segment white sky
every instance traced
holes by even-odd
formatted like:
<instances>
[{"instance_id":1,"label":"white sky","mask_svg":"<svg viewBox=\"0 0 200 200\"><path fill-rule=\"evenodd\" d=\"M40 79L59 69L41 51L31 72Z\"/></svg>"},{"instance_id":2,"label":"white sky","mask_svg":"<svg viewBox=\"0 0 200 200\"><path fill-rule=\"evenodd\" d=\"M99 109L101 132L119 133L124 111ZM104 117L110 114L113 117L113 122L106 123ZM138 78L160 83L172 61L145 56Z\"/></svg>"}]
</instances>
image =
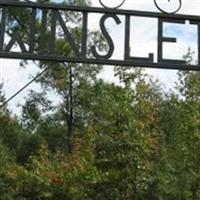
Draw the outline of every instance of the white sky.
<instances>
[{"instance_id":1,"label":"white sky","mask_svg":"<svg viewBox=\"0 0 200 200\"><path fill-rule=\"evenodd\" d=\"M157 21L155 20L145 18L141 18L136 20L135 19L131 21L132 26L131 39L131 44L135 44L131 48L133 56L146 56L150 53L154 53L156 58L157 45L156 41L157 33ZM171 58L181 58L187 51L188 47L191 47L195 52L197 48L197 34L196 27L191 25L169 25L165 27L165 34L168 36L177 37L178 40L176 44L169 44L164 46L165 56ZM26 69L20 68L18 60L10 60L0 59L0 82L3 81L7 98L15 92L29 80L29 78L37 72L37 68L30 64ZM123 47L124 33L123 18L121 18L122 24L117 26L112 20L108 20L107 24L106 24L115 43L115 52L113 58L121 58L123 55ZM173 87L177 77L175 70L169 70L147 69L146 72L158 79L164 84L166 89L174 88ZM121 7L124 9L136 10L157 11L152 0L126 0L124 5ZM183 0L183 7L179 13L198 15L200 8L200 0ZM34 84L22 93L13 101L9 105L16 113L17 111L16 104L23 103L29 89L33 88L39 89L38 85ZM113 77L112 66L106 66L101 75L106 81L117 82L118 80ZM89 23L89 27L95 29L99 29L99 16L95 15L91 15ZM103 0L104 3L109 6L114 6L120 3L122 0ZM168 0L156 0L159 2L166 2L163 6L170 9L173 7L168 5ZM99 0L92 0L93 5L96 7L100 7ZM171 0L172 3L175 7L178 0Z\"/></svg>"}]
</instances>

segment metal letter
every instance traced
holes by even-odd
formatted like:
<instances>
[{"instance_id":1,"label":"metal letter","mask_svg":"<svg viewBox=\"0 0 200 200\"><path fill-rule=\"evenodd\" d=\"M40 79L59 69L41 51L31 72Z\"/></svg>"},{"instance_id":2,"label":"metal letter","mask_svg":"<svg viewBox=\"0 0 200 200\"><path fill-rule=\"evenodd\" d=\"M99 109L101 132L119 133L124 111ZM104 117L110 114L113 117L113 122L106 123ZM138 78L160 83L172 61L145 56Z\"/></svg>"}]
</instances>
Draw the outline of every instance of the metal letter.
<instances>
[{"instance_id":1,"label":"metal letter","mask_svg":"<svg viewBox=\"0 0 200 200\"><path fill-rule=\"evenodd\" d=\"M150 53L148 58L140 57L131 57L130 54L130 15L126 15L125 26L125 56L124 56L125 58L123 59L128 60L132 60L140 62L144 62L153 63L154 55L151 53Z\"/></svg>"},{"instance_id":2,"label":"metal letter","mask_svg":"<svg viewBox=\"0 0 200 200\"><path fill-rule=\"evenodd\" d=\"M185 22L185 20L168 19L160 18L158 20L158 63L176 64L178 64L183 65L187 63L183 60L167 59L163 59L163 43L165 42L169 42L176 43L177 41L177 39L175 38L167 37L163 37L163 23L166 22L175 23L184 24Z\"/></svg>"},{"instance_id":3,"label":"metal letter","mask_svg":"<svg viewBox=\"0 0 200 200\"><path fill-rule=\"evenodd\" d=\"M45 43L46 39L46 35L47 21L47 15L48 11L47 9L43 9L42 12L42 22L41 26L42 24L41 31L41 35L39 49L39 50L42 55L45 51L46 44Z\"/></svg>"},{"instance_id":4,"label":"metal letter","mask_svg":"<svg viewBox=\"0 0 200 200\"><path fill-rule=\"evenodd\" d=\"M198 37L197 43L198 41L198 65L200 65L200 21L196 21L190 20L190 24L194 24L197 25L198 32L197 39Z\"/></svg>"},{"instance_id":5,"label":"metal letter","mask_svg":"<svg viewBox=\"0 0 200 200\"><path fill-rule=\"evenodd\" d=\"M5 32L6 23L6 19L7 13L6 15L7 11L7 8L3 7L2 10L1 18L0 31L0 51L3 51L4 42Z\"/></svg>"},{"instance_id":6,"label":"metal letter","mask_svg":"<svg viewBox=\"0 0 200 200\"><path fill-rule=\"evenodd\" d=\"M36 22L36 10L34 7L32 10L30 24L30 41L29 48L29 52L32 53L34 52L34 46L35 38L35 34L36 26L35 28Z\"/></svg>"},{"instance_id":7,"label":"metal letter","mask_svg":"<svg viewBox=\"0 0 200 200\"><path fill-rule=\"evenodd\" d=\"M91 48L91 50L93 54L96 58L105 59L109 59L113 54L114 50L114 46L113 41L107 30L105 26L105 22L107 18L113 18L118 25L119 23L120 25L121 21L117 15L111 14L106 14L101 18L100 23L100 27L102 32L108 43L109 49L108 53L105 55L99 55L96 50L96 47L93 45Z\"/></svg>"},{"instance_id":8,"label":"metal letter","mask_svg":"<svg viewBox=\"0 0 200 200\"><path fill-rule=\"evenodd\" d=\"M9 52L15 43L16 41L21 49L22 53L23 53L27 52L26 48L21 38L21 37L18 32L15 32L12 36L12 38L7 45L5 51Z\"/></svg>"},{"instance_id":9,"label":"metal letter","mask_svg":"<svg viewBox=\"0 0 200 200\"><path fill-rule=\"evenodd\" d=\"M53 10L52 12L51 26L51 30L50 43L50 53L54 53L55 49L56 37L56 14Z\"/></svg>"},{"instance_id":10,"label":"metal letter","mask_svg":"<svg viewBox=\"0 0 200 200\"><path fill-rule=\"evenodd\" d=\"M59 11L55 10L51 11L54 13L52 14L56 16L55 17L56 21L58 21L62 29L63 30L66 37L66 38L70 44L70 45L73 50L75 54L75 55L79 57L80 55L79 51L77 47L79 45L76 45L75 41L67 27L62 17L61 18L61 13L60 15ZM53 28L53 32L55 32L54 27L51 28ZM55 26L56 26L56 23L52 24ZM53 38L53 35L52 36Z\"/></svg>"},{"instance_id":11,"label":"metal letter","mask_svg":"<svg viewBox=\"0 0 200 200\"><path fill-rule=\"evenodd\" d=\"M87 33L88 19L88 14L87 12L83 12L83 18L82 33L82 49L81 51L82 57L86 58L84 57L86 57L87 47Z\"/></svg>"}]
</instances>

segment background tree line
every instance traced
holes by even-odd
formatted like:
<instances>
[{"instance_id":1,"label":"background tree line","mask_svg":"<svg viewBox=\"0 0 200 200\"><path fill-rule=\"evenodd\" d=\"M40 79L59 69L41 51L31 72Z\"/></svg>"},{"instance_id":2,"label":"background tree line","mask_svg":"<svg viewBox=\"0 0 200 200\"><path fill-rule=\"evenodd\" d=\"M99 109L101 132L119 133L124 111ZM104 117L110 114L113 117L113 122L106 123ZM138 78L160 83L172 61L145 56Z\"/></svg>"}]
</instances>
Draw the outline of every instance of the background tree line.
<instances>
[{"instance_id":1,"label":"background tree line","mask_svg":"<svg viewBox=\"0 0 200 200\"><path fill-rule=\"evenodd\" d=\"M168 92L163 91L159 81L155 81L139 68L121 67L115 66L115 75L120 79L121 85L116 85L97 78L102 66L64 64L41 62L35 65L41 69L50 66L37 82L43 87L41 92L30 91L26 98L26 102L22 107L21 117L16 117L5 107L0 110L0 200L58 200L62 199L79 200L192 200L198 200L200 196L200 160L199 156L200 138L200 78L200 73L190 71L178 72L179 80L174 91ZM18 29L23 35L23 39L26 43L26 31L28 12L20 12L20 9L11 9L9 17L14 22L13 13L18 13L19 20L24 22L23 26L17 23L12 23L9 34L13 34ZM73 30L79 40L80 15L66 15L65 20L74 19L77 27ZM70 49L61 37L56 43L57 50L63 52L70 53ZM61 100L56 107L48 98L47 92L53 90ZM103 47L97 43L98 48L106 49L103 39L99 33L95 32L90 35L103 43ZM5 98L2 83L0 89L0 102L4 102ZM75 4L89 5L88 1L76 1ZM186 57L190 62L191 54L190 50ZM37 28L41 30L41 24L37 23ZM27 64L23 60L22 65Z\"/></svg>"}]
</instances>

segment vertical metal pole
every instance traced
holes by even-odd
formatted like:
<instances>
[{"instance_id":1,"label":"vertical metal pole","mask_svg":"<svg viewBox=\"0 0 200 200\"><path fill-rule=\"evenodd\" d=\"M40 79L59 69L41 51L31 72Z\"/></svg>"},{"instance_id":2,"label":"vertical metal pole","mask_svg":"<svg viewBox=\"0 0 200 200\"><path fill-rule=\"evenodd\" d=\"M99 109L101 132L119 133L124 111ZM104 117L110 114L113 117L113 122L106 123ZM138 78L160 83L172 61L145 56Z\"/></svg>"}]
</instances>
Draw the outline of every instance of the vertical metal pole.
<instances>
[{"instance_id":1,"label":"vertical metal pole","mask_svg":"<svg viewBox=\"0 0 200 200\"><path fill-rule=\"evenodd\" d=\"M5 36L4 33L5 35L6 22L7 12L7 8L3 7L2 10L1 16L0 29L0 51L3 51L4 41Z\"/></svg>"},{"instance_id":2,"label":"vertical metal pole","mask_svg":"<svg viewBox=\"0 0 200 200\"><path fill-rule=\"evenodd\" d=\"M46 42L45 44L46 40L46 36L47 22L47 15L48 11L47 9L43 9L42 12L42 20L41 24L42 22L41 32L40 45L39 49L40 47L40 53L44 53L45 52Z\"/></svg>"},{"instance_id":3,"label":"vertical metal pole","mask_svg":"<svg viewBox=\"0 0 200 200\"><path fill-rule=\"evenodd\" d=\"M161 63L162 62L163 54L163 22L162 20L164 19L160 18L158 20L158 40L157 38L158 42L158 48L157 57L158 63Z\"/></svg>"},{"instance_id":4,"label":"vertical metal pole","mask_svg":"<svg viewBox=\"0 0 200 200\"><path fill-rule=\"evenodd\" d=\"M34 41L36 29L36 18L37 12L35 8L33 8L32 11L31 18L30 23L31 21L30 26L30 34L29 32L30 36L29 47L29 51L30 53L34 53L34 47L35 39Z\"/></svg>"},{"instance_id":5,"label":"vertical metal pole","mask_svg":"<svg viewBox=\"0 0 200 200\"><path fill-rule=\"evenodd\" d=\"M200 24L198 24L197 28L198 26L198 65L200 65Z\"/></svg>"},{"instance_id":6,"label":"vertical metal pole","mask_svg":"<svg viewBox=\"0 0 200 200\"><path fill-rule=\"evenodd\" d=\"M83 18L82 33L82 43L81 41L82 45L82 48L81 53L83 58L86 58L87 46L87 34L88 20L88 14L87 12L83 12Z\"/></svg>"},{"instance_id":7,"label":"vertical metal pole","mask_svg":"<svg viewBox=\"0 0 200 200\"><path fill-rule=\"evenodd\" d=\"M73 104L73 82L72 78L73 74L72 68L72 64L69 64L69 106L68 121L68 139L67 143L68 147L68 152L71 153L72 151L72 142L73 126L73 111L74 113Z\"/></svg>"},{"instance_id":8,"label":"vertical metal pole","mask_svg":"<svg viewBox=\"0 0 200 200\"><path fill-rule=\"evenodd\" d=\"M56 37L56 15L55 11L52 11L51 27L50 39L51 37L50 45L49 50L50 48L50 53L54 53L55 49Z\"/></svg>"},{"instance_id":9,"label":"vertical metal pole","mask_svg":"<svg viewBox=\"0 0 200 200\"><path fill-rule=\"evenodd\" d=\"M125 52L124 56L124 60L128 60L130 56L130 15L126 15L125 18L125 45L124 50L125 48L124 52Z\"/></svg>"},{"instance_id":10,"label":"vertical metal pole","mask_svg":"<svg viewBox=\"0 0 200 200\"><path fill-rule=\"evenodd\" d=\"M74 110L73 105L73 72L72 65L71 63L69 64L65 64L66 69L66 71L68 66L69 70L68 73L69 85L69 89L66 93L66 109L67 115L66 113L67 123L67 139L67 143L68 153L71 153L72 151L72 143L73 127L73 114Z\"/></svg>"}]
</instances>

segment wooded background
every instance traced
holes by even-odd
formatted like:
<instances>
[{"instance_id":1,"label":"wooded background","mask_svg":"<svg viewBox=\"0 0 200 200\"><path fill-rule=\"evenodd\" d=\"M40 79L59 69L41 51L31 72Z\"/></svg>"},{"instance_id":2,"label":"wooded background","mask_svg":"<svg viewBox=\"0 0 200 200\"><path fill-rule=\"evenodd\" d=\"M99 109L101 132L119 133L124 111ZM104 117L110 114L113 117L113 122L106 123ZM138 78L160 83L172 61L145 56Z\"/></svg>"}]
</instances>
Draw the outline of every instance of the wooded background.
<instances>
[{"instance_id":1,"label":"wooded background","mask_svg":"<svg viewBox=\"0 0 200 200\"><path fill-rule=\"evenodd\" d=\"M30 90L27 95L25 104L21 108L21 116L16 116L6 107L0 109L0 200L62 200L66 199L73 200L196 200L200 199L200 73L191 71L179 71L175 90L166 92L162 88L160 82L149 77L141 68L115 66L115 76L120 79L121 85L108 83L97 77L103 67L95 65L69 64L64 65L59 63L41 62L34 65L40 69L49 68L37 81L42 87L41 93ZM26 43L26 28L29 15L28 11L22 13L20 9L10 9L9 13L10 20L14 22L13 13L18 13L19 19L24 24L11 23L8 35L18 30L23 34L23 39ZM80 37L80 15L71 13L70 15L66 14L65 19L76 21L77 27L72 30L75 36ZM57 50L69 54L71 49L61 37L56 43ZM106 49L106 44L99 33L91 33L91 37L96 38L98 49ZM54 91L61 100L57 107L48 98L48 91ZM5 101L3 82L0 86L0 103ZM77 0L74 5L89 5L89 1ZM188 50L188 54L184 56L188 62L192 62L192 52ZM21 61L25 71L27 62ZM37 28L41 29L41 23L37 23Z\"/></svg>"}]
</instances>

